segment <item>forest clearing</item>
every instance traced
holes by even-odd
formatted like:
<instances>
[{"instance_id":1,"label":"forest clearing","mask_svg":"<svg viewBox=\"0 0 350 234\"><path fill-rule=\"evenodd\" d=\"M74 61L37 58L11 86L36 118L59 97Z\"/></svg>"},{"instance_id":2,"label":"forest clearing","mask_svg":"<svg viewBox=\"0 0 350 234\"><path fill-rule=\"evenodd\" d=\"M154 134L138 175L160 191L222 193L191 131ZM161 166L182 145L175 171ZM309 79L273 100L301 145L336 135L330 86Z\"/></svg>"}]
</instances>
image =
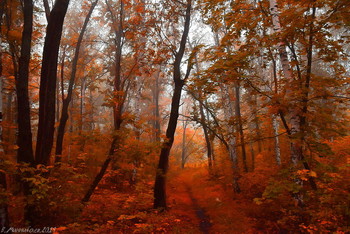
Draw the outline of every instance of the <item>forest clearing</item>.
<instances>
[{"instance_id":1,"label":"forest clearing","mask_svg":"<svg viewBox=\"0 0 350 234\"><path fill-rule=\"evenodd\" d=\"M350 1L344 0L38 0L0 0L0 233L246 233L350 233Z\"/></svg>"}]
</instances>

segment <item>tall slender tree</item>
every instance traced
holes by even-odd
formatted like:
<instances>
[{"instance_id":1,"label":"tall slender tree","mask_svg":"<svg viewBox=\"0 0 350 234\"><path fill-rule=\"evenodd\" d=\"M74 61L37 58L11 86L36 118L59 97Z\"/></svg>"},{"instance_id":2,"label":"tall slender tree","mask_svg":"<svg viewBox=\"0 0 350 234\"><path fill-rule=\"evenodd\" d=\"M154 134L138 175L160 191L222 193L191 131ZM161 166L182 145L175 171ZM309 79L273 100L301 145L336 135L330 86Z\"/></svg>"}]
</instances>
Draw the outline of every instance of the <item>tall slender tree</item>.
<instances>
[{"instance_id":1,"label":"tall slender tree","mask_svg":"<svg viewBox=\"0 0 350 234\"><path fill-rule=\"evenodd\" d=\"M181 39L179 48L175 55L175 60L173 66L173 79L175 86L171 104L171 109L170 116L166 132L166 138L162 145L161 150L155 181L154 192L154 208L167 209L166 198L166 177L169 165L169 156L172 145L174 141L174 135L176 130L179 113L179 109L182 89L184 85L187 78L189 77L191 69L191 65L189 63L184 78L181 73L181 63L184 55L185 49L190 27L192 0L187 0L186 7L186 12L185 17L184 28Z\"/></svg>"}]
</instances>

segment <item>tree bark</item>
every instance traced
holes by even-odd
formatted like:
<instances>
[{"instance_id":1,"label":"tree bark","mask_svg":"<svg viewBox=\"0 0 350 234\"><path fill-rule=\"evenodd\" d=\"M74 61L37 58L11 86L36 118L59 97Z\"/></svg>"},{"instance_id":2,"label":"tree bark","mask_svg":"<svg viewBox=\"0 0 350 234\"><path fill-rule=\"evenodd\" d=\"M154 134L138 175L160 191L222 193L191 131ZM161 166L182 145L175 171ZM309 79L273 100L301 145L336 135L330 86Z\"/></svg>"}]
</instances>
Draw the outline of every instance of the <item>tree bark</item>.
<instances>
[{"instance_id":1,"label":"tree bark","mask_svg":"<svg viewBox=\"0 0 350 234\"><path fill-rule=\"evenodd\" d=\"M160 89L159 85L159 81L161 70L161 66L159 66L159 70L155 76L155 86L153 92L153 101L155 106L154 113L154 124L155 136L155 140L156 142L160 142L161 138L160 137L161 130L160 126L159 99Z\"/></svg>"},{"instance_id":2,"label":"tree bark","mask_svg":"<svg viewBox=\"0 0 350 234\"><path fill-rule=\"evenodd\" d=\"M69 117L68 112L69 105L71 101L73 92L73 88L75 81L79 56L80 49L85 31L86 31L87 26L93 11L99 0L95 0L97 1L93 2L83 24L82 28L80 32L75 51L74 57L72 63L72 71L70 77L69 84L66 97L63 101L62 105L61 116L57 133L56 143L55 162L60 162L62 157L63 143L64 136L66 124L68 120ZM64 56L63 59L64 61Z\"/></svg>"},{"instance_id":3,"label":"tree bark","mask_svg":"<svg viewBox=\"0 0 350 234\"><path fill-rule=\"evenodd\" d=\"M112 159L113 153L114 155L114 150L116 146L117 141L117 137L115 137L111 145L110 150L109 150L107 159L104 162L99 172L94 179L94 180L90 186L84 197L81 202L83 203L83 204L88 202L90 199L94 191L103 177Z\"/></svg>"},{"instance_id":4,"label":"tree bark","mask_svg":"<svg viewBox=\"0 0 350 234\"><path fill-rule=\"evenodd\" d=\"M240 101L240 86L238 82L238 80L235 84L235 98L236 96L235 105L235 113L238 124L238 128L239 132L241 149L242 153L242 160L244 172L248 172L247 162L246 157L245 140L244 139L243 126L241 114Z\"/></svg>"},{"instance_id":5,"label":"tree bark","mask_svg":"<svg viewBox=\"0 0 350 234\"><path fill-rule=\"evenodd\" d=\"M278 166L282 165L281 164L281 155L279 141L279 135L278 137L279 131L279 123L277 119L276 115L272 115L272 123L273 131L275 138L274 136L275 159Z\"/></svg>"},{"instance_id":6,"label":"tree bark","mask_svg":"<svg viewBox=\"0 0 350 234\"><path fill-rule=\"evenodd\" d=\"M181 168L183 169L185 168L186 158L186 134L187 122L185 119L183 122L183 129L182 140L182 144L181 161Z\"/></svg>"},{"instance_id":7,"label":"tree bark","mask_svg":"<svg viewBox=\"0 0 350 234\"><path fill-rule=\"evenodd\" d=\"M184 29L180 43L180 47L178 51L175 56L175 60L173 66L173 78L175 85L174 91L171 104L171 108L170 117L167 128L166 133L166 139L162 144L158 167L156 175L154 190L154 208L167 209L166 198L166 177L169 165L169 156L172 145L174 140L174 136L176 129L179 112L179 108L181 96L182 88L188 75L189 75L190 67L188 67L187 72L183 80L181 77L181 62L184 54L189 31L191 15L192 0L188 0L186 6L186 13L185 18Z\"/></svg>"},{"instance_id":8,"label":"tree bark","mask_svg":"<svg viewBox=\"0 0 350 234\"><path fill-rule=\"evenodd\" d=\"M212 145L210 141L208 130L206 126L207 125L202 123L205 123L206 119L204 112L203 104L200 101L199 105L201 120L203 130L205 138L207 149L208 167L210 172L212 171L213 165L212 149Z\"/></svg>"},{"instance_id":9,"label":"tree bark","mask_svg":"<svg viewBox=\"0 0 350 234\"><path fill-rule=\"evenodd\" d=\"M64 20L67 10L69 4L69 0L56 0L50 15L46 33L43 55L41 75L40 83L39 102L39 118L36 150L35 155L36 164L40 164L47 165L50 160L50 155L53 143L55 116L55 99L57 72L57 68L58 54Z\"/></svg>"},{"instance_id":10,"label":"tree bark","mask_svg":"<svg viewBox=\"0 0 350 234\"><path fill-rule=\"evenodd\" d=\"M231 160L231 164L233 176L233 184L232 182L233 189L235 193L240 193L241 190L238 182L239 178L239 174L238 163L236 148L236 139L234 130L234 126L231 122L228 125L228 133L227 131L228 136L227 147L229 155L229 159ZM229 92L228 88L226 84L221 84L222 96L225 108L224 107L224 111L225 119L228 121L234 118L234 107L232 103L231 96Z\"/></svg>"},{"instance_id":11,"label":"tree bark","mask_svg":"<svg viewBox=\"0 0 350 234\"><path fill-rule=\"evenodd\" d=\"M22 34L21 53L19 63L19 69L17 78L16 83L17 105L17 112L18 132L17 145L18 143L17 160L19 162L23 162L33 164L34 160L32 144L32 137L30 115L30 108L28 88L29 72L29 68L31 53L32 30L33 26L33 4L32 0L25 0L23 6L24 22L24 26Z\"/></svg>"}]
</instances>

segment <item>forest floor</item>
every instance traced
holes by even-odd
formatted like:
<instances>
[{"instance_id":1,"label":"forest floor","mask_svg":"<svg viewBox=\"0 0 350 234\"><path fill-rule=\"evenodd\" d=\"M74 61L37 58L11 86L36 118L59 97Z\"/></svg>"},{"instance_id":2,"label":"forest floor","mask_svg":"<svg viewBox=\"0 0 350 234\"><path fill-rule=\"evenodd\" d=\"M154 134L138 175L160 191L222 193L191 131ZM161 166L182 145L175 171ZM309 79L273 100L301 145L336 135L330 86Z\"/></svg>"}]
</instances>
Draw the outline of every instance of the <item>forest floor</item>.
<instances>
[{"instance_id":1,"label":"forest floor","mask_svg":"<svg viewBox=\"0 0 350 234\"><path fill-rule=\"evenodd\" d=\"M217 182L221 180L213 179L209 179L207 169L203 168L189 168L181 171L169 181L169 197L175 204L170 211L176 214L192 214L192 220L197 220L196 233L258 233L253 227L254 223L244 212L245 206L253 203L252 200L246 199L242 196L236 196L230 191L227 190L231 189L222 183Z\"/></svg>"},{"instance_id":2,"label":"forest floor","mask_svg":"<svg viewBox=\"0 0 350 234\"><path fill-rule=\"evenodd\" d=\"M168 205L169 209L165 213L152 209L153 196L152 192L152 183L141 183L131 190L124 189L122 192L112 186L111 182L103 182L95 192L89 205L85 207L81 215L77 218L76 222L58 229L57 233L182 233L190 234L193 233L260 233L254 227L256 221L245 214L255 206L253 201L248 197L241 195L234 195L230 190L230 186L220 182L220 178L212 179L208 177L207 169L203 168L188 168L181 170L169 171L169 180L167 186Z\"/></svg>"}]
</instances>

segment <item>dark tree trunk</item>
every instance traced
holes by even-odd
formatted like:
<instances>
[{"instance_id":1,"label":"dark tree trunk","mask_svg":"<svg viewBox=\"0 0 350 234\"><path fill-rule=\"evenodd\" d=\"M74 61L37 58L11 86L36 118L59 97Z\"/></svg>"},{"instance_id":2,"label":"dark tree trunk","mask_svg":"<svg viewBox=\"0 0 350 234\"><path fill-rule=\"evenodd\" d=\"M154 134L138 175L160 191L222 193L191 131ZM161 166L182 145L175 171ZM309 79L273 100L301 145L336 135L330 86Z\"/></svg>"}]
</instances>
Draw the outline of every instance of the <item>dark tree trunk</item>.
<instances>
[{"instance_id":1,"label":"dark tree trunk","mask_svg":"<svg viewBox=\"0 0 350 234\"><path fill-rule=\"evenodd\" d=\"M235 103L235 112L236 118L238 122L238 130L240 138L240 141L242 156L243 167L245 172L248 172L248 169L246 160L246 156L245 143L244 139L243 126L241 114L240 103L240 86L238 82L238 80L235 85L235 94L236 98Z\"/></svg>"},{"instance_id":2,"label":"dark tree trunk","mask_svg":"<svg viewBox=\"0 0 350 234\"><path fill-rule=\"evenodd\" d=\"M175 85L174 91L172 99L170 117L167 128L166 133L166 140L163 142L160 155L157 173L156 176L154 190L154 208L166 209L166 175L168 170L169 162L169 156L172 145L174 140L174 136L176 129L179 112L179 108L181 96L182 88L190 70L188 68L185 78L181 80L181 61L183 57L186 45L186 43L189 31L191 14L191 0L187 0L186 12L184 30L182 36L179 50L175 56L175 60L173 69L173 78Z\"/></svg>"},{"instance_id":3,"label":"dark tree trunk","mask_svg":"<svg viewBox=\"0 0 350 234\"><path fill-rule=\"evenodd\" d=\"M42 164L47 165L50 159L50 155L53 143L55 116L55 108L57 69L58 54L64 20L67 10L69 4L69 0L56 0L55 4L50 14L49 20L47 28L44 47L42 65L40 84L39 101L39 119L36 152L36 164Z\"/></svg>"},{"instance_id":4,"label":"dark tree trunk","mask_svg":"<svg viewBox=\"0 0 350 234\"><path fill-rule=\"evenodd\" d=\"M24 22L24 26L22 34L21 53L19 63L19 70L16 82L17 104L17 108L18 112L17 116L18 128L18 132L17 145L18 143L17 160L19 162L23 162L33 164L34 160L32 144L32 137L30 117L30 107L28 90L29 68L31 49L32 32L33 24L33 4L32 0L25 0L23 6Z\"/></svg>"},{"instance_id":5,"label":"dark tree trunk","mask_svg":"<svg viewBox=\"0 0 350 234\"><path fill-rule=\"evenodd\" d=\"M181 161L181 168L183 169L185 168L186 158L186 135L187 121L184 120L183 123L183 127L182 144Z\"/></svg>"},{"instance_id":6,"label":"dark tree trunk","mask_svg":"<svg viewBox=\"0 0 350 234\"><path fill-rule=\"evenodd\" d=\"M161 131L160 126L160 122L159 103L159 88L160 90L159 83L159 79L161 71L161 66L159 66L159 71L158 71L156 76L155 77L155 85L153 94L153 98L155 107L154 112L154 124L155 136L155 140L156 142L160 142L160 135Z\"/></svg>"},{"instance_id":7,"label":"dark tree trunk","mask_svg":"<svg viewBox=\"0 0 350 234\"><path fill-rule=\"evenodd\" d=\"M258 113L258 109L257 111L256 107L258 103L257 95L255 95L254 98L254 106L253 104L255 118L254 119L256 131L257 142L258 146L258 153L261 153L262 151L262 136L260 128L260 123Z\"/></svg>"},{"instance_id":8,"label":"dark tree trunk","mask_svg":"<svg viewBox=\"0 0 350 234\"><path fill-rule=\"evenodd\" d=\"M212 150L211 143L209 137L208 130L206 126L206 124L203 124L206 120L203 108L203 104L200 102L199 104L201 119L202 126L205 138L207 148L207 152L208 164L209 171L212 171L213 164L212 155Z\"/></svg>"},{"instance_id":9,"label":"dark tree trunk","mask_svg":"<svg viewBox=\"0 0 350 234\"><path fill-rule=\"evenodd\" d=\"M87 15L84 22L83 26L79 35L78 41L75 50L75 54L72 63L72 70L69 82L69 84L67 92L67 96L63 101L60 121L57 133L55 158L55 162L60 162L62 156L63 142L66 124L69 117L68 113L68 109L70 102L72 98L73 90L73 86L74 86L77 69L77 65L79 57L80 48L82 43L83 37L87 27L89 21L91 16L94 9L97 4L98 0L95 0L97 1L93 2Z\"/></svg>"},{"instance_id":10,"label":"dark tree trunk","mask_svg":"<svg viewBox=\"0 0 350 234\"><path fill-rule=\"evenodd\" d=\"M113 153L114 155L114 150L116 146L117 141L117 137L115 137L111 145L110 150L109 150L107 159L104 162L99 172L96 176L94 180L90 186L90 188L89 188L81 202L84 203L88 202L97 186L103 177L112 159Z\"/></svg>"}]
</instances>

